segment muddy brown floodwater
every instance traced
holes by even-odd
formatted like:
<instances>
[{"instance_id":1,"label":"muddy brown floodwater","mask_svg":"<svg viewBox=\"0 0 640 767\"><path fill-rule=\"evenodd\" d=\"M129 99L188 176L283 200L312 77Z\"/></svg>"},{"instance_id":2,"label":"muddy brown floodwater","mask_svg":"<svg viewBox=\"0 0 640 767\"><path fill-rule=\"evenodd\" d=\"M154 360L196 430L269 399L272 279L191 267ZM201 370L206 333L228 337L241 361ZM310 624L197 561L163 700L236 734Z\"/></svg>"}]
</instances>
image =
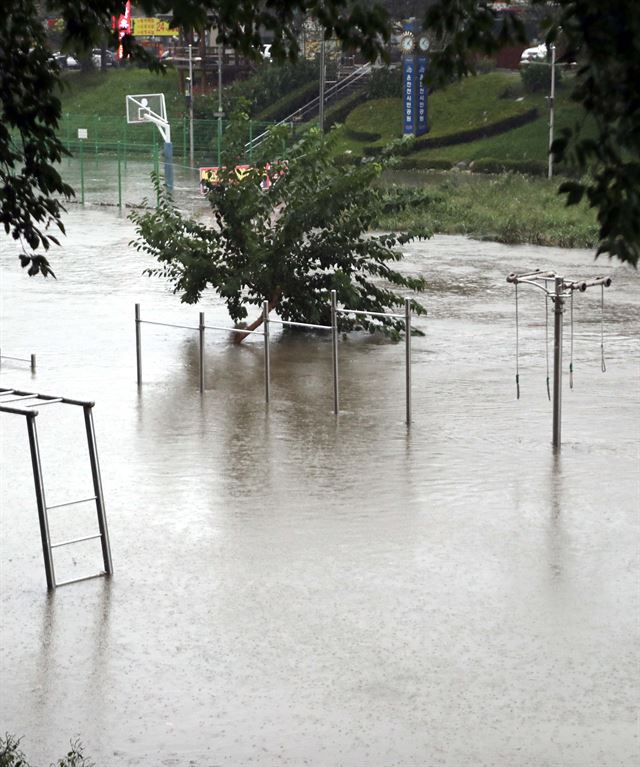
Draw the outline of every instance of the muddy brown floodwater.
<instances>
[{"instance_id":1,"label":"muddy brown floodwater","mask_svg":"<svg viewBox=\"0 0 640 767\"><path fill-rule=\"evenodd\" d=\"M272 345L272 403L265 409L261 343L233 346L225 333L207 333L206 392L198 393L197 333L143 325L144 385L136 387L133 304L140 301L144 318L195 326L201 309L211 324L228 324L224 306L212 295L199 307L182 307L164 284L140 275L148 262L128 246L133 227L112 210L73 207L63 251L54 254L57 280L30 279L19 269L12 241L1 242L2 353L38 357L35 376L20 362L3 361L0 386L92 399L116 574L47 592L24 418L1 415L1 731L24 736L23 749L40 766L61 756L76 735L99 767L126 765L298 765L361 767L542 767L621 767L637 763L639 423L639 276L628 267L593 261L590 252L507 246L446 236L407 247L405 269L426 276L428 317L416 321L426 335L413 341L413 426L404 426L404 346L352 335L340 344L342 414L332 416L330 340L276 335ZM575 297L574 391L565 376L562 453L551 452L551 407L546 397L544 297L521 289L521 400L515 398L513 290L507 272L552 268L571 278L612 272L604 313L607 374L600 372L600 293L596 289ZM81 413L57 404L38 415L45 488L51 505L92 494ZM100 566L100 547L94 540L58 551L58 578L86 574ZM93 532L92 509L77 506L50 512L53 539Z\"/></svg>"}]
</instances>

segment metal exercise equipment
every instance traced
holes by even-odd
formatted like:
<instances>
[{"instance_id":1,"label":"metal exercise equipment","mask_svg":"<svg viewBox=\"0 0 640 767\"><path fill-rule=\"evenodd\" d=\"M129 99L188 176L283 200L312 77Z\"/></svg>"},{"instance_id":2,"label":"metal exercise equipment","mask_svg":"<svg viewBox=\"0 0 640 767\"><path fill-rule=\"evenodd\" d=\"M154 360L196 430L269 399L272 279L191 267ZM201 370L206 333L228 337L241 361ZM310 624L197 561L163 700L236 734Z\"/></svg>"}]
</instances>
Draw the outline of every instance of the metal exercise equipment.
<instances>
[{"instance_id":1,"label":"metal exercise equipment","mask_svg":"<svg viewBox=\"0 0 640 767\"><path fill-rule=\"evenodd\" d=\"M553 402L552 445L559 450L561 444L562 369L563 335L563 317L566 298L570 297L571 321L571 355L573 355L573 295L575 291L582 292L593 286L601 286L601 307L603 311L604 297L604 288L611 286L612 280L609 275L586 280L568 280L552 271L537 271L520 274L510 273L505 280L515 286L516 296L516 384L517 398L520 399L520 386L518 360L519 346L518 321L518 285L523 284L537 288L544 293L547 308L549 299L554 305ZM605 372L603 329L603 319L601 325L601 370ZM573 388L573 360L571 357L570 372L570 387ZM547 359L547 389L550 397L548 363Z\"/></svg>"},{"instance_id":2,"label":"metal exercise equipment","mask_svg":"<svg viewBox=\"0 0 640 767\"><path fill-rule=\"evenodd\" d=\"M113 570L106 516L92 412L95 403L48 395L10 389L0 388L0 412L24 416L26 419L39 520L46 578L49 589L68 584L112 574ZM80 406L83 410L94 492L92 497L48 506L46 502L36 424L36 418L39 411L34 408L54 404L64 404ZM94 539L100 539L103 559L104 571L91 575L60 582L56 580L53 553L54 549L64 546ZM53 543L50 538L48 514L50 510L71 506L95 501L99 533ZM26 400L37 400L27 405ZM18 406L11 403L22 403Z\"/></svg>"},{"instance_id":3,"label":"metal exercise equipment","mask_svg":"<svg viewBox=\"0 0 640 767\"><path fill-rule=\"evenodd\" d=\"M385 317L404 320L405 326L405 357L406 421L409 425L411 421L411 310L410 299L405 299L405 310L403 314L394 314L350 309L337 307L337 291L331 290L331 325L324 325L275 319L269 318L269 305L267 301L263 302L262 312L263 330L251 330L221 326L206 325L204 312L200 312L198 326L188 326L141 319L140 303L135 304L136 358L138 387L142 384L142 349L141 324L147 324L197 331L199 335L199 392L204 393L205 361L204 353L205 329L243 334L258 334L263 336L264 353L265 403L269 403L271 396L270 386L271 372L270 345L270 326L276 325L307 328L317 330L331 331L332 347L333 397L334 414L339 416L339 381L338 348L339 334L338 315L360 315L372 317Z\"/></svg>"}]
</instances>

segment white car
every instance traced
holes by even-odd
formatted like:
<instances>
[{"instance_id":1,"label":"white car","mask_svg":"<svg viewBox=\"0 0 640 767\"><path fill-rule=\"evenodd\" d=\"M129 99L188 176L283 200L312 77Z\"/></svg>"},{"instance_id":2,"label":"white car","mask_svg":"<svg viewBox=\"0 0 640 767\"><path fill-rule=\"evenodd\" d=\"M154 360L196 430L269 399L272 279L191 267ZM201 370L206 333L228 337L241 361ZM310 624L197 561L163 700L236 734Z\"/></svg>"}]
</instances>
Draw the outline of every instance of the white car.
<instances>
[{"instance_id":1,"label":"white car","mask_svg":"<svg viewBox=\"0 0 640 767\"><path fill-rule=\"evenodd\" d=\"M547 60L548 53L546 43L539 44L541 45L528 48L524 50L521 56L520 64L523 65L534 62L543 62Z\"/></svg>"}]
</instances>

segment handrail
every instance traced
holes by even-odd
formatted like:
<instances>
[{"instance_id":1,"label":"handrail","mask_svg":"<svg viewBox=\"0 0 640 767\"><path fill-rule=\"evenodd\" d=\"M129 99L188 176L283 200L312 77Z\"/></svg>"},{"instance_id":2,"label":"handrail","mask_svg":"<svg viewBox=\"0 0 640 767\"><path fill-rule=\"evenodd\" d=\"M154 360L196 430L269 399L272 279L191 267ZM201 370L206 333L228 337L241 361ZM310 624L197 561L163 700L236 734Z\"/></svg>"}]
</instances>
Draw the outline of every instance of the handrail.
<instances>
[{"instance_id":1,"label":"handrail","mask_svg":"<svg viewBox=\"0 0 640 767\"><path fill-rule=\"evenodd\" d=\"M359 67L348 75L337 82L325 91L325 102L329 100L350 85L358 81L370 73L372 65L367 63ZM281 125L286 125L295 121L300 116L310 109L318 105L320 97L318 95L301 107L300 107L275 124L275 128ZM264 141L269 133L269 128L245 144L245 150L249 151L254 149Z\"/></svg>"}]
</instances>

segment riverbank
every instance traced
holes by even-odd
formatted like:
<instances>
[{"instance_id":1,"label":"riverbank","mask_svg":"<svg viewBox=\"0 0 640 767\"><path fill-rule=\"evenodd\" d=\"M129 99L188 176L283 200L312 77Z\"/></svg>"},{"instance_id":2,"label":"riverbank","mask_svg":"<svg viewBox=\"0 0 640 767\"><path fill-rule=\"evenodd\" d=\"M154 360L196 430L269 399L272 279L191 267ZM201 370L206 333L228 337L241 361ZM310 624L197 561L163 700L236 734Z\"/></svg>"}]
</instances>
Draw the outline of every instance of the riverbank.
<instances>
[{"instance_id":1,"label":"riverbank","mask_svg":"<svg viewBox=\"0 0 640 767\"><path fill-rule=\"evenodd\" d=\"M412 171L393 171L385 173L383 180L390 190L408 188L416 190L416 200L403 212L383 216L379 223L379 229L402 230L417 226L428 226L435 234L463 234L476 238L508 244L530 244L571 248L593 248L597 243L598 228L595 212L584 204L566 207L564 195L558 195L559 179L543 179L511 174L497 176L464 172Z\"/></svg>"}]
</instances>

